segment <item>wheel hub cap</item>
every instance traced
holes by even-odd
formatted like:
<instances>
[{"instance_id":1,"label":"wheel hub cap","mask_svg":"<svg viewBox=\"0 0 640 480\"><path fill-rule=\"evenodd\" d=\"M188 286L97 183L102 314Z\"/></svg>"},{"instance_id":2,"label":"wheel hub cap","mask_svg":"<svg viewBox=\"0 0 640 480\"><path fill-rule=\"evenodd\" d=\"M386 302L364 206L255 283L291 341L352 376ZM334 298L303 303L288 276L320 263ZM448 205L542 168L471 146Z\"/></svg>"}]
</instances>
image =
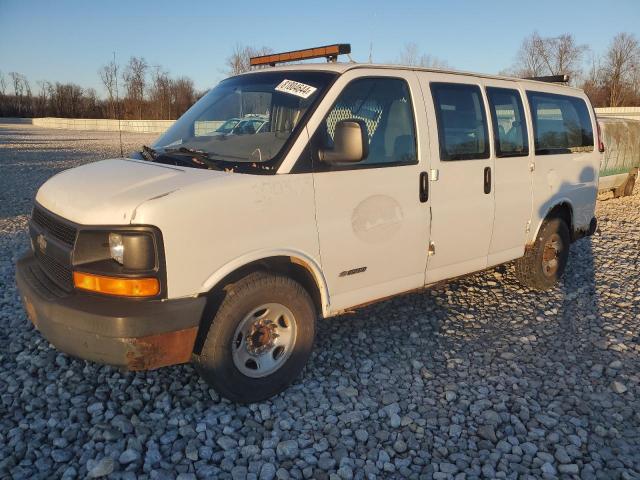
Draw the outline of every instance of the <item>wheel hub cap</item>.
<instances>
[{"instance_id":1,"label":"wheel hub cap","mask_svg":"<svg viewBox=\"0 0 640 480\"><path fill-rule=\"evenodd\" d=\"M561 246L561 240L558 234L553 234L549 239L545 245L542 257L543 269L544 274L549 277L556 274L559 266L559 258Z\"/></svg>"},{"instance_id":2,"label":"wheel hub cap","mask_svg":"<svg viewBox=\"0 0 640 480\"><path fill-rule=\"evenodd\" d=\"M295 319L291 311L282 304L274 303L260 305L248 313L241 321L236 329L231 346L233 361L236 368L245 375L252 378L264 377L273 373L283 366L292 353L296 338L297 326Z\"/></svg>"}]
</instances>

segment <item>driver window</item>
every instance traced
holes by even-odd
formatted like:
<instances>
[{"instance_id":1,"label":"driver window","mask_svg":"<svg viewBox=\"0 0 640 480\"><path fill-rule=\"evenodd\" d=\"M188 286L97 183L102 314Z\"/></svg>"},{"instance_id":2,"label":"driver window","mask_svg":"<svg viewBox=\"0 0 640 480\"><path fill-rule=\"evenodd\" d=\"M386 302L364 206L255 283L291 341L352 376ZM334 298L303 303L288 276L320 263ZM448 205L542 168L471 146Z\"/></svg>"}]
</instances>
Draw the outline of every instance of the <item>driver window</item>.
<instances>
[{"instance_id":1,"label":"driver window","mask_svg":"<svg viewBox=\"0 0 640 480\"><path fill-rule=\"evenodd\" d=\"M417 164L415 125L409 89L404 80L393 78L366 78L356 80L347 85L328 114L318 128L311 141L314 166L315 171L339 170L410 164ZM366 135L369 145L369 154L363 161L348 165L332 165L319 161L317 153L319 149L329 149L333 147L335 127L340 120L357 119L362 121L366 127Z\"/></svg>"}]
</instances>

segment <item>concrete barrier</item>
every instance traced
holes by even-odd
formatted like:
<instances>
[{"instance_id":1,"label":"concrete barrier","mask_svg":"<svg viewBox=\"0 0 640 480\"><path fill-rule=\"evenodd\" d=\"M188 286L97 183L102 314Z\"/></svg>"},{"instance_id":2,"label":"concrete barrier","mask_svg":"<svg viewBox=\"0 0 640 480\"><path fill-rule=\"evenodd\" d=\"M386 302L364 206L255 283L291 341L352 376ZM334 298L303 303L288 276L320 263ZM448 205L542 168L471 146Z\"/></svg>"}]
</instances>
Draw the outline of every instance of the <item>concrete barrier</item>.
<instances>
[{"instance_id":1,"label":"concrete barrier","mask_svg":"<svg viewBox=\"0 0 640 480\"><path fill-rule=\"evenodd\" d=\"M599 117L609 117L629 119L640 120L640 107L605 107L601 108L595 108L596 114Z\"/></svg>"},{"instance_id":2,"label":"concrete barrier","mask_svg":"<svg viewBox=\"0 0 640 480\"><path fill-rule=\"evenodd\" d=\"M0 123L5 124L33 124L33 119L31 118L8 117L7 117L0 117Z\"/></svg>"},{"instance_id":3,"label":"concrete barrier","mask_svg":"<svg viewBox=\"0 0 640 480\"><path fill-rule=\"evenodd\" d=\"M117 131L147 133L163 133L176 121L172 120L126 120L98 119L76 119L48 117L40 118L0 118L0 123L32 124L40 127L56 129L83 130L108 131ZM640 120L640 107L608 107L595 109L597 116L602 117L611 117ZM217 121L196 122L196 135L203 135L214 130L223 122Z\"/></svg>"},{"instance_id":4,"label":"concrete barrier","mask_svg":"<svg viewBox=\"0 0 640 480\"><path fill-rule=\"evenodd\" d=\"M42 118L33 118L31 123L36 126L54 129L81 130L104 131L116 131L146 133L162 133L168 129L174 122L174 120L124 120L100 119L78 119L46 117Z\"/></svg>"}]
</instances>

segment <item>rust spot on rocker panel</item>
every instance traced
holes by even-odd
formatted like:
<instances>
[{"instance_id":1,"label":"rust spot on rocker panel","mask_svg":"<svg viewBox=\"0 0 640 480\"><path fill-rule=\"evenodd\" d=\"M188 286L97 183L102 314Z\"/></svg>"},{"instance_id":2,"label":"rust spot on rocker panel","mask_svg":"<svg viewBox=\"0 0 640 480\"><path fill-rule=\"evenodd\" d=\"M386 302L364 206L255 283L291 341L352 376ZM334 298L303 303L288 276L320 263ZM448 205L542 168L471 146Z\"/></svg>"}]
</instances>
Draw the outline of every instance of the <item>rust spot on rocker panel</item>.
<instances>
[{"instance_id":1,"label":"rust spot on rocker panel","mask_svg":"<svg viewBox=\"0 0 640 480\"><path fill-rule=\"evenodd\" d=\"M151 370L166 366L185 363L190 360L193 349L198 327L191 328L163 334L137 338L129 338L124 340L129 349L126 354L127 368L130 370Z\"/></svg>"}]
</instances>

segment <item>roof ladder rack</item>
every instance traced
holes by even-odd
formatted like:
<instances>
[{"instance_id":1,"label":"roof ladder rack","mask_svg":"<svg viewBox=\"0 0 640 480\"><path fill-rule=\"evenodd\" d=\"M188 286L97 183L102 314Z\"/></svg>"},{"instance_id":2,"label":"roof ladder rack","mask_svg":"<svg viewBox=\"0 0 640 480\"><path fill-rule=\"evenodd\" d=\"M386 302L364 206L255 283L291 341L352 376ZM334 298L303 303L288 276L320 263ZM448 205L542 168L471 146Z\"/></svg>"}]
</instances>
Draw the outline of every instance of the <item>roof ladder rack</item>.
<instances>
[{"instance_id":1,"label":"roof ladder rack","mask_svg":"<svg viewBox=\"0 0 640 480\"><path fill-rule=\"evenodd\" d=\"M539 76L525 77L525 79L551 83L569 83L569 74L560 74L562 75Z\"/></svg>"},{"instance_id":2,"label":"roof ladder rack","mask_svg":"<svg viewBox=\"0 0 640 480\"><path fill-rule=\"evenodd\" d=\"M351 48L350 44L336 44L319 47L260 56L250 58L250 66L274 66L278 63L282 63L305 60L316 58L326 58L328 62L336 62L338 55L351 53Z\"/></svg>"}]
</instances>

